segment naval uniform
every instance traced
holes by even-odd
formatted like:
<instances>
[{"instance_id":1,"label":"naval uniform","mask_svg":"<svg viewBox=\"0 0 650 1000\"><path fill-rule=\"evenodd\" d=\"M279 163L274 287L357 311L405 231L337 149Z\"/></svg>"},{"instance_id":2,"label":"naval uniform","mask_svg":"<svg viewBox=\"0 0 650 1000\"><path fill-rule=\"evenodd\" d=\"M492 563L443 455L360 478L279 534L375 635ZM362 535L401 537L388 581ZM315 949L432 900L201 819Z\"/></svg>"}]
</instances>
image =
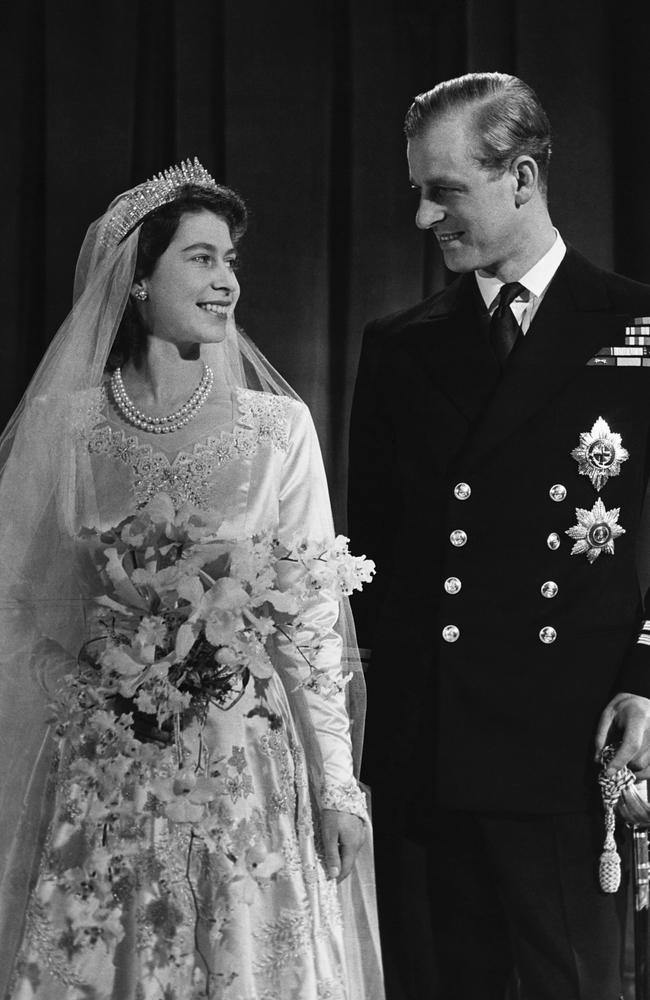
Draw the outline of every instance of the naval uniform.
<instances>
[{"instance_id":1,"label":"naval uniform","mask_svg":"<svg viewBox=\"0 0 650 1000\"><path fill-rule=\"evenodd\" d=\"M558 240L545 264L553 279L512 309L526 330L502 370L488 342L490 280L462 274L446 290L407 310L370 324L365 333L353 408L350 475L350 532L356 548L376 560L377 576L354 606L360 645L371 649L364 776L373 789L380 906L389 969L394 941L408 935L409 912L395 879L396 834L420 839L429 853L430 894L441 982L439 995L447 1000L500 1000L513 962L520 972L522 1000L617 1000L619 993L620 899L598 890L597 860L602 841L593 741L600 714L611 697L622 690L650 698L649 608L643 608L635 559L650 458L650 368L641 352L621 351L631 317L650 316L650 287L597 268Z\"/></svg>"}]
</instances>

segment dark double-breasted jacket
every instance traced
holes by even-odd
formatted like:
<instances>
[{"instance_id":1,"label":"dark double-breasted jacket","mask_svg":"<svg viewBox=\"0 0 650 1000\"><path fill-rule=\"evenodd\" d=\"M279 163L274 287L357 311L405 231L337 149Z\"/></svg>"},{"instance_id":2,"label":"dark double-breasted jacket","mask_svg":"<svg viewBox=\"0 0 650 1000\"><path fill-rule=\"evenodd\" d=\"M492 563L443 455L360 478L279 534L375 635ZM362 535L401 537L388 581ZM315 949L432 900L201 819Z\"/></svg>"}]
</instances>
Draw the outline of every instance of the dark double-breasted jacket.
<instances>
[{"instance_id":1,"label":"dark double-breasted jacket","mask_svg":"<svg viewBox=\"0 0 650 1000\"><path fill-rule=\"evenodd\" d=\"M599 716L611 696L621 690L650 697L650 646L638 640L650 612L643 607L636 562L648 472L650 437L650 366L620 364L616 358L589 364L605 348L623 346L630 318L650 315L650 287L598 269L569 247L524 339L501 372L487 340L488 317L471 274L459 277L447 290L410 309L371 324L365 333L352 417L350 481L350 532L355 550L376 559L377 576L354 606L360 645L371 648L364 776L382 794L386 791L398 812L408 798L425 809L433 801L452 808L545 813L584 809L595 790L594 737Z\"/></svg>"}]
</instances>

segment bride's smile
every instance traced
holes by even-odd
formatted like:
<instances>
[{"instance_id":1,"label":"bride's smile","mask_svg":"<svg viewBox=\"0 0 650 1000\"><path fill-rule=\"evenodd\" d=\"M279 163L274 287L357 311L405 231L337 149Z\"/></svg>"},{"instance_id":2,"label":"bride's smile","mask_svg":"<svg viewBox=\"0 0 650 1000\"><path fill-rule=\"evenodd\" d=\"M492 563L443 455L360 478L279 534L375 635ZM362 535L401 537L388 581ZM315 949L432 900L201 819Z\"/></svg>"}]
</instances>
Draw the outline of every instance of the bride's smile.
<instances>
[{"instance_id":1,"label":"bride's smile","mask_svg":"<svg viewBox=\"0 0 650 1000\"><path fill-rule=\"evenodd\" d=\"M134 292L146 295L146 299L138 301L139 295L135 296L143 323L151 338L167 341L179 346L220 342L225 338L229 322L234 322L234 311L241 290L236 276L237 255L227 222L210 211L203 211L184 215L172 240L157 262L152 274L134 283Z\"/></svg>"}]
</instances>

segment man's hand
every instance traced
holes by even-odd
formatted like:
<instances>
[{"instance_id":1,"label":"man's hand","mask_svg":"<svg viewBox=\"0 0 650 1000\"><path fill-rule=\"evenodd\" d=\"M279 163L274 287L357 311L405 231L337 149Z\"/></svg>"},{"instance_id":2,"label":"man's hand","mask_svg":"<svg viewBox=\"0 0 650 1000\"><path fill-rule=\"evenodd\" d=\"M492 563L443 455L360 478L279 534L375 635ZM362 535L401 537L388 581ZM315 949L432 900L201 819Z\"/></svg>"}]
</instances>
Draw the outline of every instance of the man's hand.
<instances>
[{"instance_id":1,"label":"man's hand","mask_svg":"<svg viewBox=\"0 0 650 1000\"><path fill-rule=\"evenodd\" d=\"M621 742L607 769L607 774L611 774L626 765L634 772L637 780L650 779L650 699L640 696L621 692L613 698L602 713L596 733L596 761L600 752L608 742Z\"/></svg>"},{"instance_id":2,"label":"man's hand","mask_svg":"<svg viewBox=\"0 0 650 1000\"><path fill-rule=\"evenodd\" d=\"M336 878L339 883L348 876L351 870L358 852L365 841L366 833L364 821L355 815L330 809L323 809L321 815L321 829L325 854L325 863L328 877Z\"/></svg>"}]
</instances>

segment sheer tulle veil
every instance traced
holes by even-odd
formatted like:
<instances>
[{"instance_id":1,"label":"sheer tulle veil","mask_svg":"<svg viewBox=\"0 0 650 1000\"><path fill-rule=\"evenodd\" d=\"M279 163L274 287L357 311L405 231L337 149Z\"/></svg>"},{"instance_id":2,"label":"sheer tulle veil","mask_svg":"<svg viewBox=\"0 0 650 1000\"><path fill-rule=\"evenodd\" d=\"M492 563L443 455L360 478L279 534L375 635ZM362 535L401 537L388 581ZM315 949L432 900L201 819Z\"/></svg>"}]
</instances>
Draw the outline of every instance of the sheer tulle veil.
<instances>
[{"instance_id":1,"label":"sheer tulle veil","mask_svg":"<svg viewBox=\"0 0 650 1000\"><path fill-rule=\"evenodd\" d=\"M72 571L77 509L95 510L94 487L89 458L73 447L76 426L88 404L89 391L100 385L133 282L138 245L139 226L117 245L107 248L101 237L121 195L88 230L76 267L73 308L52 341L0 440L0 747L0 984L0 997L5 995L22 926L26 903L46 830L51 797L51 765L56 753L56 736L48 705L53 690L74 665L84 637L85 607L82 587ZM207 361L224 372L229 385L298 398L244 333L234 328L222 344L210 346ZM358 938L349 955L351 976L368 980L361 967L371 954L379 970L374 890L368 845L353 880L343 884L342 901L349 925L347 936ZM349 607L343 602L339 623L353 680L349 687L355 761L358 768L363 731L365 695ZM352 997L379 997L379 987L365 984ZM309 748L310 728L307 713L295 705Z\"/></svg>"}]
</instances>

